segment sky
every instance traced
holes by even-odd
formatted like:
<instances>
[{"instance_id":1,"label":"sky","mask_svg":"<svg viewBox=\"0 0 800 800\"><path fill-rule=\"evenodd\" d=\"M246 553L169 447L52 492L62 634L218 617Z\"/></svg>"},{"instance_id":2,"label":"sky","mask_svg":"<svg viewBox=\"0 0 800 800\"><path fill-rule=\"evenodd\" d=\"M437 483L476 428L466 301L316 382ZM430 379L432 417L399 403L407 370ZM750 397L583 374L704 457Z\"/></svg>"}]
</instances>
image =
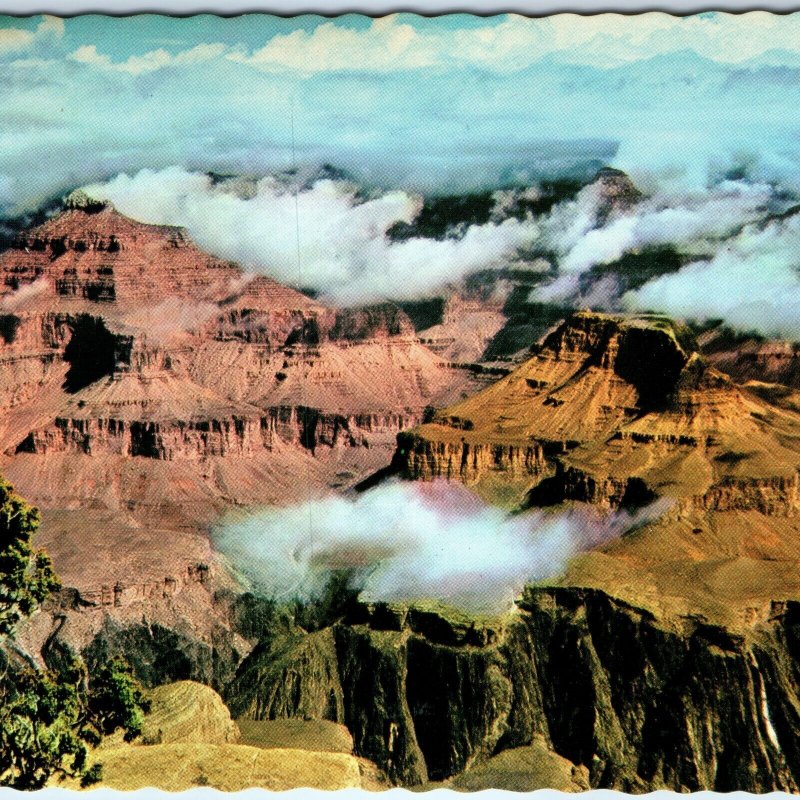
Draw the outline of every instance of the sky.
<instances>
[{"instance_id":1,"label":"sky","mask_svg":"<svg viewBox=\"0 0 800 800\"><path fill-rule=\"evenodd\" d=\"M280 18L268 16L170 18L161 16L0 19L0 63L4 76L0 102L0 202L7 206L30 205L71 186L142 169L182 168L263 174L292 164L328 162L349 170L371 185L441 191L446 187L529 181L541 174L610 161L648 185L658 180L702 184L713 174L734 166L797 186L800 180L796 109L800 87L800 15L779 16L756 12L743 15L711 14L682 18L657 13L627 17L558 15L550 18L444 16L430 19L409 15L371 19L361 16Z\"/></svg>"},{"instance_id":2,"label":"sky","mask_svg":"<svg viewBox=\"0 0 800 800\"><path fill-rule=\"evenodd\" d=\"M682 18L661 14L579 16L563 14L546 18L396 15L389 17L164 17L0 18L0 214L13 215L85 184L145 221L184 224L203 246L283 279L298 272L286 262L296 243L286 241L286 199L274 176L283 169L333 164L350 178L306 187L301 198L306 276L319 275L319 288L345 300L377 299L399 284L409 294L424 294L479 267L507 264L510 254L567 226L581 241L555 241L566 277L645 241L669 238L670 224L684 243L720 239L709 200L723 198L723 219L731 235L753 221L752 198L765 193L773 200L800 193L800 15L706 13ZM386 242L385 231L395 222L412 218L423 195L534 185L546 177L590 174L604 164L624 169L652 201L637 223L598 234L581 228L585 207L564 208L555 219L477 227L460 243L413 241L399 248ZM666 282L626 301L631 308L659 302L668 311L711 313L698 297L681 305L681 287ZM254 176L259 182L248 197L207 182L206 172ZM781 293L796 285L792 259L781 268ZM672 207L694 213L675 218L657 214ZM761 328L782 331L786 321L780 319ZM715 261L707 269L735 274ZM732 203L724 199L736 193L749 197Z\"/></svg>"}]
</instances>

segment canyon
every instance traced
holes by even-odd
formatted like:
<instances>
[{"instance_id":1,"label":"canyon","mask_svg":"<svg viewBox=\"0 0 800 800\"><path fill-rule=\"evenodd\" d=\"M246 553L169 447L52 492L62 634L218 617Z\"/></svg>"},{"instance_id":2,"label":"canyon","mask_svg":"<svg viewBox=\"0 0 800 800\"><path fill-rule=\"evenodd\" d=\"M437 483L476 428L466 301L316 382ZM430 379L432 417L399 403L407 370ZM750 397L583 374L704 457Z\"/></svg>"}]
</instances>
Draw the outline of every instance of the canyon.
<instances>
[{"instance_id":1,"label":"canyon","mask_svg":"<svg viewBox=\"0 0 800 800\"><path fill-rule=\"evenodd\" d=\"M233 509L293 501L355 484L390 461L396 433L421 421L425 407L456 399L487 379L466 368L453 366L419 342L406 314L390 304L339 310L200 250L182 229L143 224L119 214L113 207L75 191L60 210L37 227L18 233L0 257L0 396L5 407L0 424L0 470L44 515L39 541L49 550L65 585L78 595L69 599L72 609L96 609L98 613L69 613L60 631L79 650L113 619L147 619L186 627L210 648L215 619L214 592L230 583L225 567L219 568L207 538L208 526Z\"/></svg>"},{"instance_id":2,"label":"canyon","mask_svg":"<svg viewBox=\"0 0 800 800\"><path fill-rule=\"evenodd\" d=\"M50 665L78 652L91 666L122 654L149 688L190 679L216 688L241 727L301 720L347 727L354 755L396 785L584 789L797 791L800 786L800 414L789 344L730 341L655 315L625 316L584 311L509 314L531 277L503 271L468 282L439 303L337 308L201 252L181 229L140 224L83 195L73 194L62 212L17 237L0 258L0 397L0 470L43 514L38 543L50 551L65 587L19 634L20 650ZM511 610L494 616L469 615L433 601L394 604L340 597L320 620L243 593L234 567L213 550L209 527L263 505L288 505L331 492L358 493L384 479L461 482L485 501L519 515L534 507L555 513L586 506L626 523L623 534L576 556L544 582L527 586ZM610 215L638 197L626 177L613 171L598 177Z\"/></svg>"},{"instance_id":3,"label":"canyon","mask_svg":"<svg viewBox=\"0 0 800 800\"><path fill-rule=\"evenodd\" d=\"M400 433L392 470L409 480L461 481L483 496L517 511L532 506L562 509L589 504L611 514L630 514L626 533L572 559L561 573L525 589L512 611L495 617L475 617L431 604L359 603L346 607L331 625L311 632L280 631L264 638L243 660L225 696L236 715L256 719L308 716L346 723L359 750L399 784L531 788L555 784L573 791L581 785L636 793L657 790L798 791L800 772L796 743L800 711L800 652L798 648L800 415L788 404L773 405L752 387L739 385L706 363L690 330L660 317L625 318L580 311L550 333L518 368L486 389L436 413L423 425ZM562 759L560 777L545 771L549 759Z\"/></svg>"}]
</instances>

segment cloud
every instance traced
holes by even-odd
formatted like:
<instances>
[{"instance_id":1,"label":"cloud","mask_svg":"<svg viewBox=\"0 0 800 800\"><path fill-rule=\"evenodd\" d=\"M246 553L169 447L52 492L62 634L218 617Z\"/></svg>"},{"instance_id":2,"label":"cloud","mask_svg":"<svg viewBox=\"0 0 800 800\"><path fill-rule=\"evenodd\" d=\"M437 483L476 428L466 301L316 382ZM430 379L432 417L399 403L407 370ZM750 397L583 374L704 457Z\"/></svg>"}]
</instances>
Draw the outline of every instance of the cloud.
<instances>
[{"instance_id":1,"label":"cloud","mask_svg":"<svg viewBox=\"0 0 800 800\"><path fill-rule=\"evenodd\" d=\"M0 301L0 308L4 311L13 311L20 307L24 307L30 300L51 290L51 283L46 279L39 279L30 283L24 284L17 290L4 296Z\"/></svg>"},{"instance_id":2,"label":"cloud","mask_svg":"<svg viewBox=\"0 0 800 800\"><path fill-rule=\"evenodd\" d=\"M604 264L618 259L627 251L653 245L693 243L723 238L745 223L761 217L772 194L770 186L728 181L716 186L704 195L683 197L660 197L637 205L632 213L619 216L603 227L588 230L579 240L572 245L560 262L560 268L568 272L582 272L596 264Z\"/></svg>"},{"instance_id":3,"label":"cloud","mask_svg":"<svg viewBox=\"0 0 800 800\"><path fill-rule=\"evenodd\" d=\"M220 314L219 305L209 302L195 302L184 298L168 297L155 305L146 307L138 307L125 314L124 319L126 324L141 330L146 330L146 339L151 344L164 344L186 332L195 331Z\"/></svg>"},{"instance_id":4,"label":"cloud","mask_svg":"<svg viewBox=\"0 0 800 800\"><path fill-rule=\"evenodd\" d=\"M685 19L656 14L625 17L560 15L544 19L443 17L429 20L407 15L374 21L348 16L333 21L310 17L295 22L267 17L248 18L248 33L234 20L148 18L137 24L110 17L67 19L60 48L43 36L26 49L1 57L4 79L0 103L0 172L13 181L15 213L86 182L105 181L118 174L178 165L187 170L264 175L291 165L336 164L370 187L446 193L528 184L559 175L586 175L607 162L626 170L646 191L702 191L728 173L741 172L750 180L800 192L800 130L794 110L800 102L800 77L792 37L800 16L716 15ZM28 41L28 32L10 22L3 25ZM731 60L760 51L746 62Z\"/></svg>"},{"instance_id":5,"label":"cloud","mask_svg":"<svg viewBox=\"0 0 800 800\"><path fill-rule=\"evenodd\" d=\"M138 56L131 56L124 61L114 63L109 56L98 53L96 45L83 45L66 57L73 61L110 71L124 73L134 76L145 74L167 67L175 67L193 65L212 60L222 54L226 49L223 44L201 44L173 55L163 49L150 51Z\"/></svg>"},{"instance_id":6,"label":"cloud","mask_svg":"<svg viewBox=\"0 0 800 800\"><path fill-rule=\"evenodd\" d=\"M14 192L14 182L12 178L6 175L0 174L0 209L7 205L9 205L13 202Z\"/></svg>"},{"instance_id":7,"label":"cloud","mask_svg":"<svg viewBox=\"0 0 800 800\"><path fill-rule=\"evenodd\" d=\"M361 197L358 187L348 181L321 179L294 192L290 185L270 175L250 185L244 194L235 182L214 183L209 176L174 167L159 171L144 170L133 176L121 175L108 182L85 186L87 193L98 199L111 200L120 212L146 223L184 225L200 246L217 255L240 262L246 269L263 272L285 283L310 286L345 303L358 303L387 297L400 298L420 296L479 269L501 266L513 259L518 248L529 245L538 233L534 223L515 220L470 226L459 239L436 240L419 238L393 243L385 234L396 221L411 222L421 206L421 198L398 190Z\"/></svg>"},{"instance_id":8,"label":"cloud","mask_svg":"<svg viewBox=\"0 0 800 800\"><path fill-rule=\"evenodd\" d=\"M33 48L38 45L60 39L64 33L64 21L58 17L50 16L44 16L38 26L33 31L23 28L0 28L0 57L10 54L14 55Z\"/></svg>"},{"instance_id":9,"label":"cloud","mask_svg":"<svg viewBox=\"0 0 800 800\"><path fill-rule=\"evenodd\" d=\"M541 224L542 233L540 246L555 254L559 276L551 283L533 291L532 299L542 301L562 301L572 298L579 290L579 276L595 266L612 263L627 253L662 245L673 245L679 248L712 253L725 245L726 239L748 223L761 219L779 203L770 185L728 180L720 182L701 193L684 194L665 192L639 202L630 208L613 212L603 224L598 224L598 215L605 204L599 188L593 185L584 188L574 200L559 204Z\"/></svg>"},{"instance_id":10,"label":"cloud","mask_svg":"<svg viewBox=\"0 0 800 800\"><path fill-rule=\"evenodd\" d=\"M654 310L687 319L723 319L736 329L800 340L800 265L798 261L800 250L800 215L795 215L784 221L774 221L768 224L747 226L739 235L727 242L711 260L699 261L688 265L676 273L659 277L623 297L623 303L630 310Z\"/></svg>"},{"instance_id":11,"label":"cloud","mask_svg":"<svg viewBox=\"0 0 800 800\"><path fill-rule=\"evenodd\" d=\"M552 57L568 63L610 68L657 56L687 51L719 63L736 64L763 57L766 63L792 63L792 55L800 53L800 19L795 15L775 15L763 11L736 15L728 14L697 15L684 18L661 13L631 15L601 14L589 18L569 13L538 19L514 15L488 20L481 26L459 26L455 16L436 26L422 25L412 15L394 15L373 19L368 26L354 27L351 20L322 21L311 29L300 27L291 32L274 34L263 46L214 45L213 58L221 57L267 71L290 71L306 75L341 71L378 73L471 67L508 74L524 70L541 58ZM99 54L93 45L86 45L73 54L73 58L106 69L118 69L135 74L185 62L162 50L147 52L116 64L107 55Z\"/></svg>"},{"instance_id":12,"label":"cloud","mask_svg":"<svg viewBox=\"0 0 800 800\"><path fill-rule=\"evenodd\" d=\"M375 18L365 32L327 21L310 32L299 29L284 35L276 35L262 48L250 54L240 51L229 54L229 59L265 69L288 69L303 73L366 70L373 72L393 72L398 70L436 67L442 56L440 37L420 34L411 25L398 22L396 17Z\"/></svg>"},{"instance_id":13,"label":"cloud","mask_svg":"<svg viewBox=\"0 0 800 800\"><path fill-rule=\"evenodd\" d=\"M655 506L635 517L624 514L601 514L593 510L553 513L533 512L512 516L484 503L458 484L389 483L354 498L335 496L284 508L267 509L245 518L222 523L212 534L215 548L260 592L284 600L316 596L333 570L351 571L365 601L437 600L475 612L495 612L508 609L527 582L548 578L561 571L569 558L581 551L604 544L633 526L666 510Z\"/></svg>"}]
</instances>

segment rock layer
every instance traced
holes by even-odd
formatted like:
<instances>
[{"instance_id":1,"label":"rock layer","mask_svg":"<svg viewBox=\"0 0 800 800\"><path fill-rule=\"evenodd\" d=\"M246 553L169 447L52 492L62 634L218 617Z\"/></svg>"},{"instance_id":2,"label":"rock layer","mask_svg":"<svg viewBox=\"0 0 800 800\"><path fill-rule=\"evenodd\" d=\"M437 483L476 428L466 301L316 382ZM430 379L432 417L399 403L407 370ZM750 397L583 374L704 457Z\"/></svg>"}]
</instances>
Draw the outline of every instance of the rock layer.
<instances>
[{"instance_id":1,"label":"rock layer","mask_svg":"<svg viewBox=\"0 0 800 800\"><path fill-rule=\"evenodd\" d=\"M236 265L201 252L182 229L142 224L117 213L111 205L75 196L63 212L18 237L0 257L0 397L7 409L0 422L0 468L29 499L43 507L46 525L55 524L50 511L99 506L121 516L131 514L137 524L203 529L230 505L284 501L331 486L353 484L390 460L395 434L418 423L428 404L447 402L477 381L468 370L452 368L417 341L408 317L392 304L350 309L333 309L264 276L248 276ZM106 583L113 586L119 576L107 575ZM68 524L59 533L73 536ZM159 462L170 464L171 478Z\"/></svg>"}]
</instances>

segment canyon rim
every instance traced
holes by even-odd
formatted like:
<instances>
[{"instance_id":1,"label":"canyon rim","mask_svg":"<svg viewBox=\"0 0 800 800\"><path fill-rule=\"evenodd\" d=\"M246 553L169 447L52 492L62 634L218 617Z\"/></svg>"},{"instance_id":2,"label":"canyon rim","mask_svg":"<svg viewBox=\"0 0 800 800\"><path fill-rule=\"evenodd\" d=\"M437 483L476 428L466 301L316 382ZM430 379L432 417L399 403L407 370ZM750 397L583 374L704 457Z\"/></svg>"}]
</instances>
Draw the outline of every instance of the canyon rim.
<instances>
[{"instance_id":1,"label":"canyon rim","mask_svg":"<svg viewBox=\"0 0 800 800\"><path fill-rule=\"evenodd\" d=\"M638 15L299 17L0 17L0 786L43 788L385 789L699 791L800 792L800 128L800 15L706 13L681 18L655 12Z\"/></svg>"}]
</instances>

